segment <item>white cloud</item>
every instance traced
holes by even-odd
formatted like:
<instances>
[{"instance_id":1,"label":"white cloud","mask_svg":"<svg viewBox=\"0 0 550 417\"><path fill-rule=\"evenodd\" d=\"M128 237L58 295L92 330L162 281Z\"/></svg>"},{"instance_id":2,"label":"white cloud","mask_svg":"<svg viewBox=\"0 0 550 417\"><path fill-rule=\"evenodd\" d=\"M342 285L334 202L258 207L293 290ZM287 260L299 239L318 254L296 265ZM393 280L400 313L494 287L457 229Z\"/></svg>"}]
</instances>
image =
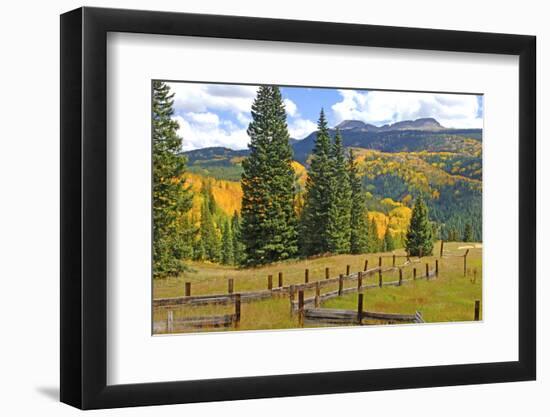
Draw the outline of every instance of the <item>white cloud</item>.
<instances>
[{"instance_id":1,"label":"white cloud","mask_svg":"<svg viewBox=\"0 0 550 417\"><path fill-rule=\"evenodd\" d=\"M249 115L252 103L256 95L257 87L252 86L230 85L221 85L190 83L177 83L168 83L171 89L175 94L175 99L174 106L177 112L181 113L188 112L202 113L210 110L227 111L236 115L244 113Z\"/></svg>"},{"instance_id":2,"label":"white cloud","mask_svg":"<svg viewBox=\"0 0 550 417\"><path fill-rule=\"evenodd\" d=\"M225 121L221 122L216 114L210 113L186 113L183 117L179 115L173 118L179 123L178 133L183 139L183 143L182 147L184 151L216 146L221 146L233 149L243 149L247 147L249 139L245 128L241 128L229 121Z\"/></svg>"},{"instance_id":3,"label":"white cloud","mask_svg":"<svg viewBox=\"0 0 550 417\"><path fill-rule=\"evenodd\" d=\"M344 120L359 120L377 125L427 117L432 117L438 120L444 127L469 128L481 128L483 121L481 117L477 117L478 113L478 105L477 96L472 95L418 93L375 91L363 92L352 90L339 90L341 100L333 105L332 109L335 119L335 123L339 123Z\"/></svg>"},{"instance_id":4,"label":"white cloud","mask_svg":"<svg viewBox=\"0 0 550 417\"><path fill-rule=\"evenodd\" d=\"M291 100L285 97L284 102L286 113L287 115L291 117L298 117L299 115L297 107L295 103Z\"/></svg>"},{"instance_id":5,"label":"white cloud","mask_svg":"<svg viewBox=\"0 0 550 417\"><path fill-rule=\"evenodd\" d=\"M312 132L316 131L317 127L316 123L313 122L307 119L298 118L293 120L288 124L288 128L289 132L291 138L298 139L303 139Z\"/></svg>"}]
</instances>

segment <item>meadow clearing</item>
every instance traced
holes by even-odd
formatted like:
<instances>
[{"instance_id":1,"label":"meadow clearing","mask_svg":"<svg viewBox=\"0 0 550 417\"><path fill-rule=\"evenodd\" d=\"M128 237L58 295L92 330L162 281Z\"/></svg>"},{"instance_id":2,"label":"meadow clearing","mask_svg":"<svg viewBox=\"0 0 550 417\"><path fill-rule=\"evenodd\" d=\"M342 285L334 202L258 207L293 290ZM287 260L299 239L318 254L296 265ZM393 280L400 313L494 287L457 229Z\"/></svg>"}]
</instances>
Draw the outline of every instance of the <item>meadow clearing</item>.
<instances>
[{"instance_id":1,"label":"meadow clearing","mask_svg":"<svg viewBox=\"0 0 550 417\"><path fill-rule=\"evenodd\" d=\"M443 257L439 256L439 242L435 245L434 256L422 258L419 263L414 263L403 268L404 285L364 289L364 310L373 312L407 314L414 314L416 310L421 312L425 322L470 321L474 319L474 302L482 299L482 251L481 244L457 242L445 242ZM233 278L235 293L263 290L267 289L269 275L273 275L273 287L278 287L278 274L283 273L283 285L304 283L305 270L309 269L309 283L325 279L326 267L330 272L330 277L336 277L340 274L345 274L349 264L351 273L363 270L366 259L370 268L378 266L379 256L383 256L383 266L392 266L392 254L399 256L406 255L402 249L391 252L356 255L337 255L281 262L257 268L238 268L203 262L189 262L191 270L176 277L153 280L153 299L185 296L185 282L191 283L191 295L223 294L228 292L228 279ZM239 330L261 330L299 328L298 316L290 314L289 297L282 295L261 300L242 303ZM233 313L234 305L173 306L153 308L153 322L158 323L165 322L169 310L175 319L199 316L213 316ZM328 308L356 310L358 296L356 292L324 301L320 307ZM411 281L414 267L421 273L426 263L433 269L437 258L439 263L439 275L436 279ZM392 271L383 274L384 283L398 280L398 271ZM363 278L364 285L378 284L378 274L373 274ZM323 293L337 289L338 282L323 288ZM203 329L199 331L231 331L236 329L230 328ZM469 250L467 258L467 273L464 277L464 253ZM196 332L196 329L176 329L172 332ZM397 257L396 266L402 265L407 259ZM155 333L166 333L161 326L156 326ZM313 296L314 290L305 290L305 297ZM305 327L318 327L307 323ZM349 287L356 284L345 284Z\"/></svg>"}]
</instances>

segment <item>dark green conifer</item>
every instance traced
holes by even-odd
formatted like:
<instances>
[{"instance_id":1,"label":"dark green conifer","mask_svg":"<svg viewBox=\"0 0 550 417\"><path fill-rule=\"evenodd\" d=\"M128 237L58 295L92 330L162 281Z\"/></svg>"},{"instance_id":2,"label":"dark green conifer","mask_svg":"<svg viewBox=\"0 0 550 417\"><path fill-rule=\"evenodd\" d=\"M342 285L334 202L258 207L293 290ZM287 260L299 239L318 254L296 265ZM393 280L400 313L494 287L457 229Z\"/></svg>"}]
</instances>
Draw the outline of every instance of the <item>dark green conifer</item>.
<instances>
[{"instance_id":1,"label":"dark green conifer","mask_svg":"<svg viewBox=\"0 0 550 417\"><path fill-rule=\"evenodd\" d=\"M433 251L432 227L428 215L428 210L422 196L419 196L417 199L413 208L412 215L406 238L406 247L407 253L411 256L431 256Z\"/></svg>"},{"instance_id":2,"label":"dark green conifer","mask_svg":"<svg viewBox=\"0 0 550 417\"><path fill-rule=\"evenodd\" d=\"M327 233L329 218L329 211L331 203L331 193L333 169L331 158L331 140L328 129L328 125L322 108L320 115L315 143L311 158L310 166L306 183L306 192L301 221L301 241L302 251L306 256L328 252L329 250L329 241Z\"/></svg>"},{"instance_id":3,"label":"dark green conifer","mask_svg":"<svg viewBox=\"0 0 550 417\"><path fill-rule=\"evenodd\" d=\"M364 253L368 251L368 227L365 195L362 189L362 183L352 149L348 155L348 174L350 183L351 193L350 229L350 253L355 254Z\"/></svg>"},{"instance_id":4,"label":"dark green conifer","mask_svg":"<svg viewBox=\"0 0 550 417\"><path fill-rule=\"evenodd\" d=\"M284 105L279 88L272 86L261 86L252 107L252 120L247 131L251 140L249 146L250 154L243 162L243 171L241 183L243 191L242 210L241 239L244 245L245 263L249 265L265 264L293 257L297 252L296 216L294 210L295 186L295 175L292 166L292 149L290 145Z\"/></svg>"},{"instance_id":5,"label":"dark green conifer","mask_svg":"<svg viewBox=\"0 0 550 417\"><path fill-rule=\"evenodd\" d=\"M152 146L153 166L153 277L157 278L177 274L186 269L182 259L191 253L191 247L186 247L191 242L188 238L190 225L186 218L192 205L192 192L185 182L186 162L186 157L181 154L182 138L177 135L178 123L172 119L174 96L166 82L154 81L153 86L152 114L153 136Z\"/></svg>"},{"instance_id":6,"label":"dark green conifer","mask_svg":"<svg viewBox=\"0 0 550 417\"><path fill-rule=\"evenodd\" d=\"M327 232L328 248L329 252L338 254L350 252L351 232L351 215L352 193L349 175L347 168L346 159L341 134L337 131L332 145L330 154L332 165L332 170L330 188L330 204L328 216Z\"/></svg>"}]
</instances>

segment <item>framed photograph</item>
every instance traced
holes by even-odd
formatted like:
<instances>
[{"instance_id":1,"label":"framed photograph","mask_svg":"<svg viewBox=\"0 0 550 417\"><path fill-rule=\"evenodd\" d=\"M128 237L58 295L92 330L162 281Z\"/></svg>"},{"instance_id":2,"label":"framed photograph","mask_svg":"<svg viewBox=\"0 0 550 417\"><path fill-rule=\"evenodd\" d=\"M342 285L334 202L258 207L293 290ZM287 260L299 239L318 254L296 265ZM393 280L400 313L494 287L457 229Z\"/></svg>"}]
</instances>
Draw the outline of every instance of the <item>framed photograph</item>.
<instances>
[{"instance_id":1,"label":"framed photograph","mask_svg":"<svg viewBox=\"0 0 550 417\"><path fill-rule=\"evenodd\" d=\"M242 17L92 8L81 8L61 15L61 401L85 409L533 380L536 374L535 37L528 36Z\"/></svg>"}]
</instances>

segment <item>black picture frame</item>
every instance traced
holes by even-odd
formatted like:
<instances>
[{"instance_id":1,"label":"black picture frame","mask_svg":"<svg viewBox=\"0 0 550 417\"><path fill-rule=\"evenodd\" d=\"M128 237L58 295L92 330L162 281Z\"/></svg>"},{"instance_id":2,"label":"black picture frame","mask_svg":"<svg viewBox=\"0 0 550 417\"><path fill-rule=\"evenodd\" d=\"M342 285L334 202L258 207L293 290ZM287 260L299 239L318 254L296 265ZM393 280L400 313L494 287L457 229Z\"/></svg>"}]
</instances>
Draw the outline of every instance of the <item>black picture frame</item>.
<instances>
[{"instance_id":1,"label":"black picture frame","mask_svg":"<svg viewBox=\"0 0 550 417\"><path fill-rule=\"evenodd\" d=\"M61 401L82 409L90 409L322 394L532 380L536 378L536 89L536 38L532 36L273 19L96 8L84 7L61 15L61 310ZM519 361L505 362L265 376L107 386L107 179L106 41L108 32L119 32L327 44L516 55L519 59L519 294Z\"/></svg>"}]
</instances>

